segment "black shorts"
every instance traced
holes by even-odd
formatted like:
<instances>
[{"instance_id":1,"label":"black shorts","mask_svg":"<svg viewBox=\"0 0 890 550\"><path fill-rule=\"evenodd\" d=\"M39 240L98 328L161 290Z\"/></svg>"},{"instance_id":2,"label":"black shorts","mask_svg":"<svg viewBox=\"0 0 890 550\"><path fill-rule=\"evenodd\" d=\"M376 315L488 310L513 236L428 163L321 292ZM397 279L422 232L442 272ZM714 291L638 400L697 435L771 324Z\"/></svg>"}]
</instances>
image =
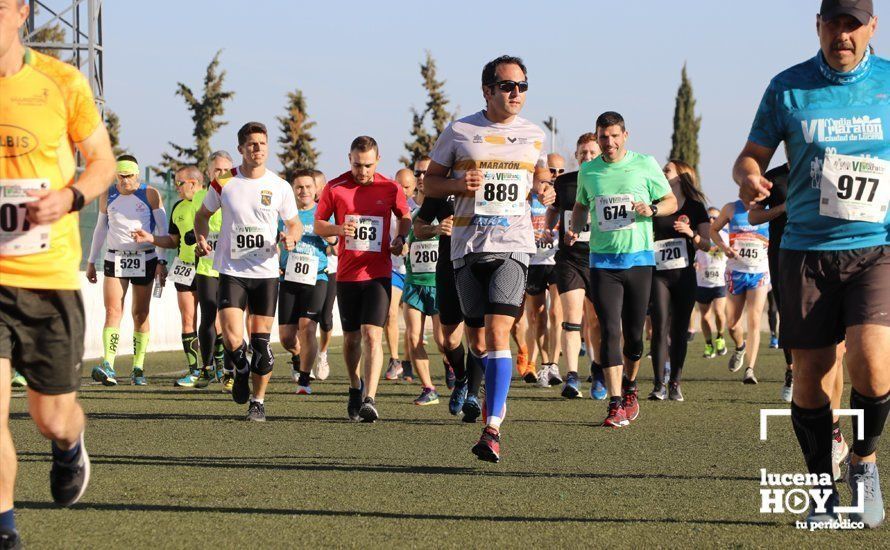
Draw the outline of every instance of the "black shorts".
<instances>
[{"instance_id":1,"label":"black shorts","mask_svg":"<svg viewBox=\"0 0 890 550\"><path fill-rule=\"evenodd\" d=\"M391 276L367 281L337 281L337 301L340 314L341 325L344 332L354 332L360 330L362 325L384 326L388 315L391 296Z\"/></svg>"},{"instance_id":2,"label":"black shorts","mask_svg":"<svg viewBox=\"0 0 890 550\"><path fill-rule=\"evenodd\" d=\"M263 278L253 279L219 274L218 306L219 310L233 307L243 310L249 305L250 314L255 315L271 317L275 315L279 285L279 278Z\"/></svg>"},{"instance_id":3,"label":"black shorts","mask_svg":"<svg viewBox=\"0 0 890 550\"><path fill-rule=\"evenodd\" d=\"M191 285L183 285L179 283L174 283L175 290L178 292L197 292L197 279L198 275L196 274L192 281Z\"/></svg>"},{"instance_id":4,"label":"black shorts","mask_svg":"<svg viewBox=\"0 0 890 550\"><path fill-rule=\"evenodd\" d=\"M780 286L780 346L786 349L814 349L832 346L844 340L847 327L867 324L890 326L890 268L890 246L879 246L845 251L798 251L781 249L779 262Z\"/></svg>"},{"instance_id":5,"label":"black shorts","mask_svg":"<svg viewBox=\"0 0 890 550\"><path fill-rule=\"evenodd\" d=\"M319 320L319 324L322 331L329 332L333 331L333 309L336 297L337 288L336 273L328 273L328 281L326 287L326 294L321 316Z\"/></svg>"},{"instance_id":6,"label":"black shorts","mask_svg":"<svg viewBox=\"0 0 890 550\"><path fill-rule=\"evenodd\" d=\"M528 269L528 273L526 285L526 291L528 295L535 296L539 295L546 291L550 285L555 285L557 281L554 265L531 265Z\"/></svg>"},{"instance_id":7,"label":"black shorts","mask_svg":"<svg viewBox=\"0 0 890 550\"><path fill-rule=\"evenodd\" d=\"M695 302L703 304L710 304L715 300L721 298L725 298L727 293L727 286L720 286L718 287L696 287L695 296Z\"/></svg>"},{"instance_id":8,"label":"black shorts","mask_svg":"<svg viewBox=\"0 0 890 550\"><path fill-rule=\"evenodd\" d=\"M25 377L29 388L46 395L57 395L75 392L80 386L81 367L84 350L84 308L80 290L32 290L0 285L0 358L10 359L13 368Z\"/></svg>"},{"instance_id":9,"label":"black shorts","mask_svg":"<svg viewBox=\"0 0 890 550\"><path fill-rule=\"evenodd\" d=\"M455 271L450 261L440 261L437 263L436 274L436 306L439 312L440 324L447 326L454 326L464 322L464 317L460 306L460 302L457 292L455 278Z\"/></svg>"},{"instance_id":10,"label":"black shorts","mask_svg":"<svg viewBox=\"0 0 890 550\"><path fill-rule=\"evenodd\" d=\"M120 279L128 280L131 284L139 286L146 286L153 283L158 262L157 256L146 261L146 275L143 277L120 277ZM104 277L118 278L114 276L114 262L106 260L104 262Z\"/></svg>"},{"instance_id":11,"label":"black shorts","mask_svg":"<svg viewBox=\"0 0 890 550\"><path fill-rule=\"evenodd\" d=\"M317 281L314 286L288 281L282 281L279 288L278 305L278 325L297 325L300 318L305 318L317 323L321 317L327 293L328 281Z\"/></svg>"},{"instance_id":12,"label":"black shorts","mask_svg":"<svg viewBox=\"0 0 890 550\"><path fill-rule=\"evenodd\" d=\"M471 253L452 263L456 266L455 275L461 307L467 326L477 328L485 327L485 315L497 314L518 318L526 295L522 290L526 287L529 253L507 253Z\"/></svg>"},{"instance_id":13,"label":"black shorts","mask_svg":"<svg viewBox=\"0 0 890 550\"><path fill-rule=\"evenodd\" d=\"M586 265L580 265L573 262L564 261L556 263L556 281L558 292L561 294L575 290L582 289L589 295L591 286L590 279L590 268Z\"/></svg>"}]
</instances>

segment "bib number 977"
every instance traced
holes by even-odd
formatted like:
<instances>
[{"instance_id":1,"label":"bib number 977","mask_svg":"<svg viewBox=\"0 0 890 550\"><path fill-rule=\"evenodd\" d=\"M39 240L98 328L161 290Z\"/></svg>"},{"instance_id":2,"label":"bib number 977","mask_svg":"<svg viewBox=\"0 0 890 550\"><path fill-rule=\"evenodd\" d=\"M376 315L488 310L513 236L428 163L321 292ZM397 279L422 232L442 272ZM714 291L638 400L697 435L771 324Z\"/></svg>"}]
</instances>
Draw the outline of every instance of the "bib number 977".
<instances>
[{"instance_id":1,"label":"bib number 977","mask_svg":"<svg viewBox=\"0 0 890 550\"><path fill-rule=\"evenodd\" d=\"M839 199L871 202L874 201L880 181L878 178L856 177L844 174L839 177L837 195ZM868 191L866 198L862 198L866 193Z\"/></svg>"}]
</instances>

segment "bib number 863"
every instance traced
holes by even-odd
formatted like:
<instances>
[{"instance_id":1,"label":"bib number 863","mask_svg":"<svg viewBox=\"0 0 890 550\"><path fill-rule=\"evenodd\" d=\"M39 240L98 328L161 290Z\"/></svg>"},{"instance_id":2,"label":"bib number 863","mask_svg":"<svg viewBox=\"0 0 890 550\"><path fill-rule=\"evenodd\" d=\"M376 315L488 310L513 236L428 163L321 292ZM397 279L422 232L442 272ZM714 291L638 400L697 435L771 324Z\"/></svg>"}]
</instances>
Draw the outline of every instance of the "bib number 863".
<instances>
[{"instance_id":1,"label":"bib number 863","mask_svg":"<svg viewBox=\"0 0 890 550\"><path fill-rule=\"evenodd\" d=\"M377 237L377 229L375 226L361 225L356 227L355 238L359 240L376 241Z\"/></svg>"},{"instance_id":2,"label":"bib number 863","mask_svg":"<svg viewBox=\"0 0 890 550\"><path fill-rule=\"evenodd\" d=\"M484 185L483 193L483 197L485 201L510 202L514 202L518 200L519 196L519 189L517 184L508 184L502 183L498 184L488 183Z\"/></svg>"}]
</instances>

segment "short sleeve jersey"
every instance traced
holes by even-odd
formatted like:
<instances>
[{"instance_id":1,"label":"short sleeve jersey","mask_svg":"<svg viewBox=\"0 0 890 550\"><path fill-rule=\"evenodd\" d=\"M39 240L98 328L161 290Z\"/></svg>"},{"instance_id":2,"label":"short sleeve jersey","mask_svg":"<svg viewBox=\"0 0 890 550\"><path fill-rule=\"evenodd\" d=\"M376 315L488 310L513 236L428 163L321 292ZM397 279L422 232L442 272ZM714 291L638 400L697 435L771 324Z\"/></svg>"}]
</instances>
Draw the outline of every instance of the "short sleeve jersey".
<instances>
[{"instance_id":1,"label":"short sleeve jersey","mask_svg":"<svg viewBox=\"0 0 890 550\"><path fill-rule=\"evenodd\" d=\"M210 218L208 224L209 225L208 242L215 251L217 245L222 223L222 211L218 209ZM215 278L220 275L213 267L215 252L213 256L203 256L197 259L196 274ZM207 190L201 188L195 195L192 200L196 213L200 208L206 196Z\"/></svg>"},{"instance_id":2,"label":"short sleeve jersey","mask_svg":"<svg viewBox=\"0 0 890 550\"><path fill-rule=\"evenodd\" d=\"M326 253L328 244L326 240L314 233L314 222L317 205L313 204L311 207L305 210L299 210L299 215L303 228L303 232L301 240L296 246L294 251L305 254L313 255L318 258L318 268L316 281L328 281L327 272L328 257ZM287 265L289 253L287 250L282 249L280 259L280 269L284 271ZM279 231L284 231L285 227L283 221L279 221Z\"/></svg>"},{"instance_id":3,"label":"short sleeve jersey","mask_svg":"<svg viewBox=\"0 0 890 550\"><path fill-rule=\"evenodd\" d=\"M772 79L758 108L748 140L774 150L784 141L788 148L790 167L786 208L788 218L781 247L796 250L844 250L889 244L888 227L890 216L886 204L879 205L886 213L883 222L852 221L820 214L823 167L827 155L843 155L857 162L873 159L890 162L890 61L868 54L856 69L848 73L838 73L827 64L820 52L813 58L784 71ZM880 178L882 186L890 182L886 173Z\"/></svg>"},{"instance_id":4,"label":"short sleeve jersey","mask_svg":"<svg viewBox=\"0 0 890 550\"><path fill-rule=\"evenodd\" d=\"M470 253L489 252L524 252L532 255L536 251L528 203L525 199L532 189L535 167L545 163L543 148L545 136L542 128L518 116L509 124L495 123L488 120L482 110L452 123L442 132L430 154L433 161L452 170L452 177L460 178L470 169L483 170L486 182L481 193L466 192L455 196L455 213L451 244L451 260L457 260ZM484 199L489 191L494 199L500 186L504 196L522 203L521 213L514 215L494 215L477 213L478 196ZM511 182L506 185L495 182Z\"/></svg>"},{"instance_id":5,"label":"short sleeve jersey","mask_svg":"<svg viewBox=\"0 0 890 550\"><path fill-rule=\"evenodd\" d=\"M683 221L689 224L693 231L696 231L699 225L703 223L707 223L709 220L706 208L702 203L696 200L687 198L677 212L668 216L657 217L653 219L653 228L655 241L670 239L682 239L686 242L687 250L687 256L690 260L695 257L695 249L692 240L685 235L675 230L673 225L677 221Z\"/></svg>"},{"instance_id":6,"label":"short sleeve jersey","mask_svg":"<svg viewBox=\"0 0 890 550\"><path fill-rule=\"evenodd\" d=\"M535 239L536 247L536 251L530 261L530 265L555 265L555 254L558 249L559 243L555 235L552 239L548 238L549 229L546 223L546 219L547 207L540 202L537 195L533 193L530 206L531 210L531 216Z\"/></svg>"},{"instance_id":7,"label":"short sleeve jersey","mask_svg":"<svg viewBox=\"0 0 890 550\"><path fill-rule=\"evenodd\" d=\"M556 196L555 205L559 210L559 246L555 258L558 263L569 261L576 265L587 266L589 259L589 244L587 240L578 240L571 246L565 245L565 231L570 222L573 209L576 202L578 171L565 173L557 177L554 183L554 188Z\"/></svg>"},{"instance_id":8,"label":"short sleeve jersey","mask_svg":"<svg viewBox=\"0 0 890 550\"><path fill-rule=\"evenodd\" d=\"M26 48L23 68L14 75L0 78L0 204L15 204L14 209L23 214L25 210L17 204L23 193L16 182L20 180L42 180L41 184L52 190L64 188L74 182L76 163L72 144L83 141L92 135L102 122L86 78L75 67ZM0 228L0 284L19 288L72 290L80 288L81 280L79 273L81 250L78 213L69 213L50 226L37 226L29 229L48 234L48 248L39 252L19 255L3 252L12 239L5 228ZM25 217L16 215L17 229L24 229Z\"/></svg>"},{"instance_id":9,"label":"short sleeve jersey","mask_svg":"<svg viewBox=\"0 0 890 550\"><path fill-rule=\"evenodd\" d=\"M625 157L617 162L607 163L602 156L582 164L578 176L577 202L589 207L591 216L590 267L610 269L626 269L636 266L654 266L652 218L638 215L631 209L626 215L634 222L622 229L608 231L600 229L600 219L607 215L598 211L597 204L609 204L614 197L624 201L624 197L629 195L631 201L640 201L650 204L670 193L670 186L654 157L627 150ZM626 202L615 203L625 209L630 208Z\"/></svg>"},{"instance_id":10,"label":"short sleeve jersey","mask_svg":"<svg viewBox=\"0 0 890 550\"><path fill-rule=\"evenodd\" d=\"M412 224L409 232L408 239L409 251L405 258L406 276L406 282L420 286L436 286L436 275L435 271L424 273L418 273L414 271L413 264L419 261L431 261L430 255L435 253L435 260L437 263L440 259L438 242L440 238L436 236L429 239L420 240L415 237ZM430 242L435 243L435 250L421 250L412 244L416 242ZM412 217L412 222L418 216L420 211L418 206Z\"/></svg>"},{"instance_id":11,"label":"short sleeve jersey","mask_svg":"<svg viewBox=\"0 0 890 550\"><path fill-rule=\"evenodd\" d=\"M279 219L288 220L297 217L298 212L292 188L288 183L267 169L261 177L253 179L242 176L236 167L229 172L213 181L204 199L203 205L211 212L221 211L226 223L222 225L214 256L214 267L219 273L247 279L278 278L279 274L278 248L276 244ZM242 246L258 245L251 248L251 253L234 258L233 251L239 248L239 240Z\"/></svg>"},{"instance_id":12,"label":"short sleeve jersey","mask_svg":"<svg viewBox=\"0 0 890 550\"><path fill-rule=\"evenodd\" d=\"M196 260L194 249L196 245L186 243L185 235L194 229L195 208L196 206L193 199L182 199L175 204L169 215L169 221L168 234L179 236L179 243L177 254L181 261L188 264L194 264Z\"/></svg>"},{"instance_id":13,"label":"short sleeve jersey","mask_svg":"<svg viewBox=\"0 0 890 550\"><path fill-rule=\"evenodd\" d=\"M441 198L425 197L424 201L417 213L416 217L428 223L436 222L440 223L444 220L454 215L454 197L450 196L446 198ZM451 262L451 237L447 235L443 235L439 237L439 248L438 265L441 266ZM451 270L451 264L446 267Z\"/></svg>"},{"instance_id":14,"label":"short sleeve jersey","mask_svg":"<svg viewBox=\"0 0 890 550\"><path fill-rule=\"evenodd\" d=\"M347 250L347 238L341 237L338 244L338 263L337 280L346 282L365 281L380 278L391 278L392 262L387 238L390 233L391 215L401 218L408 214L407 200L401 186L394 181L380 174L375 174L373 181L367 185L357 184L349 171L329 182L320 198L316 212L316 220L328 220L333 216L335 224L342 225L348 216L357 216L369 221L380 224L379 235L378 230L374 228L375 238L380 240L380 250Z\"/></svg>"}]
</instances>

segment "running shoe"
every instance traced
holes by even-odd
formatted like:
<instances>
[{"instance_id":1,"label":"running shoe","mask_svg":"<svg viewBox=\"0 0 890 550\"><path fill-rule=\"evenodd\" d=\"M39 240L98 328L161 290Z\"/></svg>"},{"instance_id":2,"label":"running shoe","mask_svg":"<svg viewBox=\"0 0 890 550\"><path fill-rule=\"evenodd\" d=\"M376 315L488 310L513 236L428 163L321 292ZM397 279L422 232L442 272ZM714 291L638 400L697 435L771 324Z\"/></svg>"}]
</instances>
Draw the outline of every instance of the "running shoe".
<instances>
[{"instance_id":1,"label":"running shoe","mask_svg":"<svg viewBox=\"0 0 890 550\"><path fill-rule=\"evenodd\" d=\"M580 387L580 381L577 372L568 372L566 378L561 394L564 398L571 399L579 397L581 392Z\"/></svg>"},{"instance_id":2,"label":"running shoe","mask_svg":"<svg viewBox=\"0 0 890 550\"><path fill-rule=\"evenodd\" d=\"M130 379L132 385L141 386L148 386L147 380L144 374L144 370L140 368L133 368Z\"/></svg>"},{"instance_id":3,"label":"running shoe","mask_svg":"<svg viewBox=\"0 0 890 550\"><path fill-rule=\"evenodd\" d=\"M625 412L626 416L629 421L635 421L639 416L638 388L634 387L633 389L626 389L624 392L622 407Z\"/></svg>"},{"instance_id":4,"label":"running shoe","mask_svg":"<svg viewBox=\"0 0 890 550\"><path fill-rule=\"evenodd\" d=\"M330 373L330 365L329 365L327 352L320 352L318 355L318 359L316 364L312 371L315 375L318 380L324 381L329 377Z\"/></svg>"},{"instance_id":5,"label":"running shoe","mask_svg":"<svg viewBox=\"0 0 890 550\"><path fill-rule=\"evenodd\" d=\"M524 382L531 384L537 382L537 370L536 366L534 362L530 362L527 366L523 378ZM547 365L542 365L542 370L545 366Z\"/></svg>"},{"instance_id":6,"label":"running shoe","mask_svg":"<svg viewBox=\"0 0 890 550\"><path fill-rule=\"evenodd\" d=\"M195 382L198 378L200 374L200 371L196 369L196 370L189 371L186 375L179 379L174 382L174 387L191 388L195 387Z\"/></svg>"},{"instance_id":7,"label":"running shoe","mask_svg":"<svg viewBox=\"0 0 890 550\"><path fill-rule=\"evenodd\" d=\"M298 369L293 368L293 364L291 370L291 378L292 382L297 383L299 382L299 378L300 372Z\"/></svg>"},{"instance_id":8,"label":"running shoe","mask_svg":"<svg viewBox=\"0 0 890 550\"><path fill-rule=\"evenodd\" d=\"M248 402L250 395L250 388L249 384L250 374L247 369L243 374L236 369L234 376L234 380L231 392L233 401L239 404L244 404Z\"/></svg>"},{"instance_id":9,"label":"running shoe","mask_svg":"<svg viewBox=\"0 0 890 550\"><path fill-rule=\"evenodd\" d=\"M224 393L231 393L234 385L234 374L224 372L222 380L223 390Z\"/></svg>"},{"instance_id":10,"label":"running shoe","mask_svg":"<svg viewBox=\"0 0 890 550\"><path fill-rule=\"evenodd\" d=\"M27 382L24 376L19 373L20 372L13 370L13 376L11 382L12 387L17 388L23 387L27 387Z\"/></svg>"},{"instance_id":11,"label":"running shoe","mask_svg":"<svg viewBox=\"0 0 890 550\"><path fill-rule=\"evenodd\" d=\"M579 350L579 357L583 357L587 355L587 346L583 339L580 347Z\"/></svg>"},{"instance_id":12,"label":"running shoe","mask_svg":"<svg viewBox=\"0 0 890 550\"><path fill-rule=\"evenodd\" d=\"M449 365L443 362L443 364L445 371L445 375L446 385L449 390L453 390L455 387L455 383L456 377L453 368Z\"/></svg>"},{"instance_id":13,"label":"running shoe","mask_svg":"<svg viewBox=\"0 0 890 550\"><path fill-rule=\"evenodd\" d=\"M549 367L548 375L549 385L552 386L563 384L563 380L560 374L558 365L550 362Z\"/></svg>"},{"instance_id":14,"label":"running shoe","mask_svg":"<svg viewBox=\"0 0 890 550\"><path fill-rule=\"evenodd\" d=\"M194 387L201 389L208 387L215 377L213 371L213 367L203 367L198 376L194 382Z\"/></svg>"},{"instance_id":15,"label":"running shoe","mask_svg":"<svg viewBox=\"0 0 890 550\"><path fill-rule=\"evenodd\" d=\"M528 354L520 350L517 355L516 360L516 368L520 378L526 379L525 378L528 368Z\"/></svg>"},{"instance_id":16,"label":"running shoe","mask_svg":"<svg viewBox=\"0 0 890 550\"><path fill-rule=\"evenodd\" d=\"M246 418L247 421L258 422L265 422L266 418L264 404L256 401L250 401L248 412Z\"/></svg>"},{"instance_id":17,"label":"running shoe","mask_svg":"<svg viewBox=\"0 0 890 550\"><path fill-rule=\"evenodd\" d=\"M7 550L22 550L24 547L18 532L14 530L10 531L4 529L0 529L0 549Z\"/></svg>"},{"instance_id":18,"label":"running shoe","mask_svg":"<svg viewBox=\"0 0 890 550\"><path fill-rule=\"evenodd\" d=\"M414 381L413 369L410 363L400 365L404 368L403 369L401 377L405 383L413 383Z\"/></svg>"},{"instance_id":19,"label":"running shoe","mask_svg":"<svg viewBox=\"0 0 890 550\"><path fill-rule=\"evenodd\" d=\"M297 395L310 395L312 394L312 390L310 386L308 386L298 385L296 390L295 393Z\"/></svg>"},{"instance_id":20,"label":"running shoe","mask_svg":"<svg viewBox=\"0 0 890 550\"><path fill-rule=\"evenodd\" d=\"M359 414L362 404L362 389L349 388L349 394L347 408L348 418L353 421L357 421L360 419Z\"/></svg>"},{"instance_id":21,"label":"running shoe","mask_svg":"<svg viewBox=\"0 0 890 550\"><path fill-rule=\"evenodd\" d=\"M403 374L403 370L402 365L400 361L394 358L390 358L387 369L385 373L385 380L397 380Z\"/></svg>"},{"instance_id":22,"label":"running shoe","mask_svg":"<svg viewBox=\"0 0 890 550\"><path fill-rule=\"evenodd\" d=\"M478 417L482 414L482 409L477 395L468 395L462 407L463 416L462 421L466 423L474 423Z\"/></svg>"},{"instance_id":23,"label":"running shoe","mask_svg":"<svg viewBox=\"0 0 890 550\"><path fill-rule=\"evenodd\" d=\"M754 374L754 369L750 366L746 368L743 380L743 383L747 385L757 385L758 381Z\"/></svg>"},{"instance_id":24,"label":"running shoe","mask_svg":"<svg viewBox=\"0 0 890 550\"><path fill-rule=\"evenodd\" d=\"M550 365L542 365L540 369L537 371L536 382L536 386L542 388L549 388L550 384L549 380L550 380Z\"/></svg>"},{"instance_id":25,"label":"running shoe","mask_svg":"<svg viewBox=\"0 0 890 550\"><path fill-rule=\"evenodd\" d=\"M777 349L779 348L779 344L778 337L775 335L771 335L771 336L769 344L769 348L773 349Z\"/></svg>"},{"instance_id":26,"label":"running shoe","mask_svg":"<svg viewBox=\"0 0 890 550\"><path fill-rule=\"evenodd\" d=\"M736 372L741 369L743 365L746 352L746 348L736 348L731 357L729 361L728 366L730 372Z\"/></svg>"},{"instance_id":27,"label":"running shoe","mask_svg":"<svg viewBox=\"0 0 890 550\"><path fill-rule=\"evenodd\" d=\"M834 509L839 505L839 498L837 492L833 491L825 504L825 510L821 512L816 512L815 502L811 499L810 508L807 517L805 521L807 526L818 524L822 524L833 521L836 522L840 520L839 514Z\"/></svg>"},{"instance_id":28,"label":"running shoe","mask_svg":"<svg viewBox=\"0 0 890 550\"><path fill-rule=\"evenodd\" d=\"M473 446L472 451L479 459L494 463L498 463L500 458L500 443L499 432L495 429L489 426L484 428L481 436L478 442Z\"/></svg>"},{"instance_id":29,"label":"running shoe","mask_svg":"<svg viewBox=\"0 0 890 550\"><path fill-rule=\"evenodd\" d=\"M591 398L595 400L604 400L607 396L607 391L604 380L604 374L602 368L597 365L591 365L592 371L591 375L593 380L590 390Z\"/></svg>"},{"instance_id":30,"label":"running shoe","mask_svg":"<svg viewBox=\"0 0 890 550\"><path fill-rule=\"evenodd\" d=\"M625 410L620 402L610 402L608 408L608 414L602 424L603 427L621 428L629 425Z\"/></svg>"},{"instance_id":31,"label":"running shoe","mask_svg":"<svg viewBox=\"0 0 890 550\"><path fill-rule=\"evenodd\" d=\"M79 453L69 462L64 462L53 460L50 476L50 486L53 499L57 505L66 507L77 503L84 493L88 485L90 477L90 460L84 444L83 431L78 439Z\"/></svg>"},{"instance_id":32,"label":"running shoe","mask_svg":"<svg viewBox=\"0 0 890 550\"><path fill-rule=\"evenodd\" d=\"M714 338L714 345L715 351L718 356L725 356L728 352L725 341L725 339L721 337Z\"/></svg>"},{"instance_id":33,"label":"running shoe","mask_svg":"<svg viewBox=\"0 0 890 550\"><path fill-rule=\"evenodd\" d=\"M708 359L716 357L716 353L713 344L706 343L704 347L704 351L702 357Z\"/></svg>"},{"instance_id":34,"label":"running shoe","mask_svg":"<svg viewBox=\"0 0 890 550\"><path fill-rule=\"evenodd\" d=\"M792 401L793 389L793 370L787 369L785 373L785 380L781 392L781 399L785 402L789 403Z\"/></svg>"},{"instance_id":35,"label":"running shoe","mask_svg":"<svg viewBox=\"0 0 890 550\"><path fill-rule=\"evenodd\" d=\"M842 470L842 465L846 464L846 460L849 455L849 448L842 434L838 433L839 437L832 439L832 468L833 478L836 482L846 478Z\"/></svg>"},{"instance_id":36,"label":"running shoe","mask_svg":"<svg viewBox=\"0 0 890 550\"><path fill-rule=\"evenodd\" d=\"M433 405L439 403L439 395L434 388L430 388L424 387L419 397L414 400L414 404L420 406Z\"/></svg>"},{"instance_id":37,"label":"running shoe","mask_svg":"<svg viewBox=\"0 0 890 550\"><path fill-rule=\"evenodd\" d=\"M849 457L847 460L848 482L851 492L853 506L863 506L863 512L849 512L848 517L851 522L860 522L869 528L878 528L883 522L886 516L883 502L877 465L873 463L862 462L856 465L852 465Z\"/></svg>"},{"instance_id":38,"label":"running shoe","mask_svg":"<svg viewBox=\"0 0 890 550\"><path fill-rule=\"evenodd\" d=\"M376 404L374 398L370 397L365 397L360 408L358 414L362 423L373 423L380 417L375 406Z\"/></svg>"},{"instance_id":39,"label":"running shoe","mask_svg":"<svg viewBox=\"0 0 890 550\"><path fill-rule=\"evenodd\" d=\"M681 402L684 401L684 397L681 391L679 382L673 381L669 383L668 390L668 396L669 400Z\"/></svg>"},{"instance_id":40,"label":"running shoe","mask_svg":"<svg viewBox=\"0 0 890 550\"><path fill-rule=\"evenodd\" d=\"M107 362L103 361L101 365L93 368L91 374L93 380L101 383L106 386L116 386L117 383L115 370Z\"/></svg>"},{"instance_id":41,"label":"running shoe","mask_svg":"<svg viewBox=\"0 0 890 550\"><path fill-rule=\"evenodd\" d=\"M462 409L467 397L467 379L455 381L455 387L452 391L449 401L449 414L456 416Z\"/></svg>"},{"instance_id":42,"label":"running shoe","mask_svg":"<svg viewBox=\"0 0 890 550\"><path fill-rule=\"evenodd\" d=\"M220 367L215 367L214 372L214 378L215 376L214 382L219 383L223 382L225 374L223 369Z\"/></svg>"},{"instance_id":43,"label":"running shoe","mask_svg":"<svg viewBox=\"0 0 890 550\"><path fill-rule=\"evenodd\" d=\"M648 396L647 399L651 401L664 401L667 397L667 390L664 384L656 384L653 389Z\"/></svg>"}]
</instances>

